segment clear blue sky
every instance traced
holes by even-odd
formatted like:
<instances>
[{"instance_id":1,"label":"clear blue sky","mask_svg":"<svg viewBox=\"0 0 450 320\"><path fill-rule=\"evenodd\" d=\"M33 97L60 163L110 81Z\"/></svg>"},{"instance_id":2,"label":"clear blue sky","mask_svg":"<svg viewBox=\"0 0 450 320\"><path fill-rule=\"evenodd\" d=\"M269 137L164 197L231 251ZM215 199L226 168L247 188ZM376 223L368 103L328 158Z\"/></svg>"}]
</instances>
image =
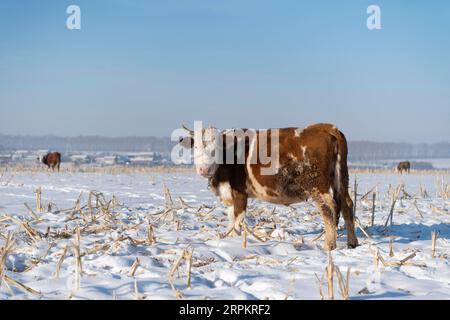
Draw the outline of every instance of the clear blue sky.
<instances>
[{"instance_id":1,"label":"clear blue sky","mask_svg":"<svg viewBox=\"0 0 450 320\"><path fill-rule=\"evenodd\" d=\"M433 142L450 140L450 1L377 1L345 1L190 0L128 1L122 0L96 1L0 0L0 133L9 134L101 135L112 136L145 135L167 136L182 122L191 125L195 119L220 127L268 127L301 126L316 122L333 122L352 140ZM371 3L381 6L382 30L371 31L366 28L366 9ZM81 7L81 30L66 29L66 7L74 3Z\"/></svg>"}]
</instances>

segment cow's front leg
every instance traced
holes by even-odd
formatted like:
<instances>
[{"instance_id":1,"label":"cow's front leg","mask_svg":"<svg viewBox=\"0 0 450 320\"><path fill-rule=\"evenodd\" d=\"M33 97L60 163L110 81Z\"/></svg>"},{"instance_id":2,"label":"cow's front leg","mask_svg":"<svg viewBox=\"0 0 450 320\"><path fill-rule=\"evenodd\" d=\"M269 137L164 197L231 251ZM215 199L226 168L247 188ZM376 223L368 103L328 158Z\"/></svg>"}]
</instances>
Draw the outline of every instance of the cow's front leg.
<instances>
[{"instance_id":1,"label":"cow's front leg","mask_svg":"<svg viewBox=\"0 0 450 320\"><path fill-rule=\"evenodd\" d=\"M225 233L224 237L227 236L236 236L240 235L240 228L236 228L237 220L234 213L234 206L230 205L227 210L228 220L228 226Z\"/></svg>"},{"instance_id":2,"label":"cow's front leg","mask_svg":"<svg viewBox=\"0 0 450 320\"><path fill-rule=\"evenodd\" d=\"M230 193L232 194L232 205L228 209L228 216L229 222L227 230L226 235L236 236L237 235L241 235L242 223L244 219L247 205L247 195L234 190Z\"/></svg>"}]
</instances>

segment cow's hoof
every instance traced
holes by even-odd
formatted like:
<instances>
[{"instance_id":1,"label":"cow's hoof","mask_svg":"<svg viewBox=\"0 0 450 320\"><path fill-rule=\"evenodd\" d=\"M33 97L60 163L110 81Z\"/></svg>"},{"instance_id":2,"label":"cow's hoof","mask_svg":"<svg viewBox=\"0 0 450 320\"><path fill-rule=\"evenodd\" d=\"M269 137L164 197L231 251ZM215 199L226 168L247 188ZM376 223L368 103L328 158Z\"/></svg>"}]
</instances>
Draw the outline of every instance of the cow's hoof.
<instances>
[{"instance_id":1,"label":"cow's hoof","mask_svg":"<svg viewBox=\"0 0 450 320\"><path fill-rule=\"evenodd\" d=\"M358 242L357 241L355 242L350 243L349 241L348 246L349 249L353 249L357 247L358 246Z\"/></svg>"},{"instance_id":2,"label":"cow's hoof","mask_svg":"<svg viewBox=\"0 0 450 320\"><path fill-rule=\"evenodd\" d=\"M239 236L241 235L241 231L239 230L237 230L233 228L234 229L229 230L228 229L226 233L220 235L220 238L233 237Z\"/></svg>"}]
</instances>

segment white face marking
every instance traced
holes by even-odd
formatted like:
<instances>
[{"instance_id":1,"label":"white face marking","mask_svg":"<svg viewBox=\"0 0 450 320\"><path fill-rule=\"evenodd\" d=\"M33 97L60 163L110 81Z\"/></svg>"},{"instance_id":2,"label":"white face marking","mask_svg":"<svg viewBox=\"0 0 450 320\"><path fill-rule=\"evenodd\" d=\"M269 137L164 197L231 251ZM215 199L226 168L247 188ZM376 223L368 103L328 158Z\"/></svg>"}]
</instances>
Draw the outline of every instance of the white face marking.
<instances>
[{"instance_id":1,"label":"white face marking","mask_svg":"<svg viewBox=\"0 0 450 320\"><path fill-rule=\"evenodd\" d=\"M194 134L194 162L196 169L197 173L204 176L210 176L214 173L217 168L217 157L221 155L218 154L219 144L218 137L220 133L215 127L209 127L204 129L196 131Z\"/></svg>"},{"instance_id":2,"label":"white face marking","mask_svg":"<svg viewBox=\"0 0 450 320\"><path fill-rule=\"evenodd\" d=\"M300 136L303 131L303 129L301 128L297 128L295 131L295 135L296 137L300 137Z\"/></svg>"}]
</instances>

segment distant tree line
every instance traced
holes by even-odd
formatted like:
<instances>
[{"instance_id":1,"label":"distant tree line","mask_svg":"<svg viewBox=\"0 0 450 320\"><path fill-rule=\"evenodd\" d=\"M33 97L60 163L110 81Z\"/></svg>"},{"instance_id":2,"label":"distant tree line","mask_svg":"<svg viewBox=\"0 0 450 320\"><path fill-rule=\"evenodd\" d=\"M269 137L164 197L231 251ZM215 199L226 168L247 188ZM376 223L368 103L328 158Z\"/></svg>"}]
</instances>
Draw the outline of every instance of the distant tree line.
<instances>
[{"instance_id":1,"label":"distant tree line","mask_svg":"<svg viewBox=\"0 0 450 320\"><path fill-rule=\"evenodd\" d=\"M168 137L113 137L91 136L66 137L52 136L31 136L25 135L21 136L5 135L0 135L0 150L38 150L40 149L57 150L61 152L84 151L106 151L129 152L136 152L151 151L165 153L170 152L175 143L171 141ZM450 142L427 144L387 143L364 141L351 141L349 144L349 159L354 160L399 159L422 158L450 158Z\"/></svg>"},{"instance_id":2,"label":"distant tree line","mask_svg":"<svg viewBox=\"0 0 450 320\"><path fill-rule=\"evenodd\" d=\"M134 152L151 151L158 152L170 152L173 145L169 138L147 137L112 137L90 136L69 137L47 136L22 136L0 135L0 143L6 150L36 150L40 149L57 150L61 152L82 151L105 151Z\"/></svg>"},{"instance_id":3,"label":"distant tree line","mask_svg":"<svg viewBox=\"0 0 450 320\"><path fill-rule=\"evenodd\" d=\"M450 143L445 142L441 143L425 144L392 143L387 143L364 141L351 141L349 144L349 158L353 160L364 160L387 159L398 159L421 158L450 158Z\"/></svg>"}]
</instances>

